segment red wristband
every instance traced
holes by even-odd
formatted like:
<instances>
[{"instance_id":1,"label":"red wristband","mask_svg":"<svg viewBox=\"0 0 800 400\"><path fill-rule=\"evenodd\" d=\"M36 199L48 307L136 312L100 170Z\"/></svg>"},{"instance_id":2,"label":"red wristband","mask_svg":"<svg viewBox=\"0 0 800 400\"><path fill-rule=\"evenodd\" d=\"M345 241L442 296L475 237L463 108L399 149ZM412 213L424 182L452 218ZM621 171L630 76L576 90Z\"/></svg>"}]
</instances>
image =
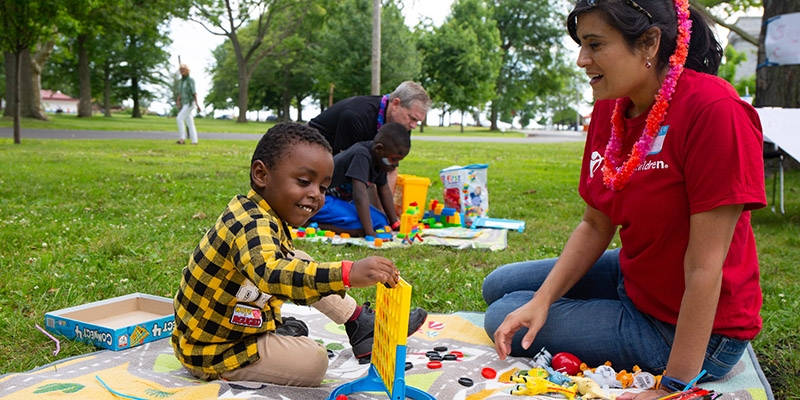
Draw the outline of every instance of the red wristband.
<instances>
[{"instance_id":1,"label":"red wristband","mask_svg":"<svg viewBox=\"0 0 800 400\"><path fill-rule=\"evenodd\" d=\"M344 260L343 262L342 260L342 277L343 283L346 288L350 288L350 271L353 264L353 262L348 260Z\"/></svg>"},{"instance_id":2,"label":"red wristband","mask_svg":"<svg viewBox=\"0 0 800 400\"><path fill-rule=\"evenodd\" d=\"M398 220L399 221L394 221L396 222L391 225L392 230L398 230L401 224L402 223Z\"/></svg>"}]
</instances>

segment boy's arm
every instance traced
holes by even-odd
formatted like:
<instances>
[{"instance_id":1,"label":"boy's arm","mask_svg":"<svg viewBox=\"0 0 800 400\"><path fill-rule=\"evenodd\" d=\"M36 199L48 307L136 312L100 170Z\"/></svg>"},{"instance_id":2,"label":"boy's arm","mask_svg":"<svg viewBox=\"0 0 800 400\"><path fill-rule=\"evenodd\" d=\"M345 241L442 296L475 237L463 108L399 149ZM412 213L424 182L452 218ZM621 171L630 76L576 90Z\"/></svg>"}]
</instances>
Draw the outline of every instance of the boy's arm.
<instances>
[{"instance_id":1,"label":"boy's arm","mask_svg":"<svg viewBox=\"0 0 800 400\"><path fill-rule=\"evenodd\" d=\"M370 212L370 204L366 183L356 179L351 179L353 191L353 202L355 206L359 220L361 223L365 236L375 236L376 234L372 226L372 222Z\"/></svg>"},{"instance_id":2,"label":"boy's arm","mask_svg":"<svg viewBox=\"0 0 800 400\"><path fill-rule=\"evenodd\" d=\"M398 221L398 217L395 211L393 194L387 183L378 187L378 193L381 204L390 226L394 226L394 224Z\"/></svg>"}]
</instances>

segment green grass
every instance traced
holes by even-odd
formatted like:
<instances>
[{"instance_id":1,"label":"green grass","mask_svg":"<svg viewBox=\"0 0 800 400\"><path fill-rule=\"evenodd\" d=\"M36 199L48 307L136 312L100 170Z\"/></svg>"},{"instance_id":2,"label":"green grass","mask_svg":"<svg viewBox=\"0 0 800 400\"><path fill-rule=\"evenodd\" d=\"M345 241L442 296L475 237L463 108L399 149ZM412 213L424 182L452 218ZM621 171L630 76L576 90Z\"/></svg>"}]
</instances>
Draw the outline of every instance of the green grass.
<instances>
[{"instance_id":1,"label":"green grass","mask_svg":"<svg viewBox=\"0 0 800 400\"><path fill-rule=\"evenodd\" d=\"M124 114L114 114L110 117L106 117L101 114L96 114L88 118L79 118L74 115L58 114L49 113L47 121L26 118L21 121L21 139L25 139L24 129L85 130L116 131L136 131L177 132L177 126L175 117L163 117L155 115L149 115L136 119ZM195 123L201 139L204 132L223 133L242 133L263 134L269 127L274 126L273 122L250 122L241 124L231 120L223 120L195 117ZM433 134L439 136L467 135L497 137L523 137L519 132L490 132L488 127L465 126L463 134L458 126L441 127L435 126L427 126L422 134L416 129L414 135L428 135ZM13 128L13 118L3 116L0 120L0 128Z\"/></svg>"},{"instance_id":2,"label":"green grass","mask_svg":"<svg viewBox=\"0 0 800 400\"><path fill-rule=\"evenodd\" d=\"M96 350L88 345L63 340L61 353L53 357L53 343L33 326L42 325L44 312L139 291L171 298L177 288L180 272L194 247L233 195L248 191L248 163L254 146L253 142L204 140L201 146L174 146L171 141L131 140L48 140L24 139L20 145L13 145L10 139L0 139L0 352L0 373L25 371L57 360ZM391 257L414 286L413 304L437 312L486 309L480 294L481 281L495 266L514 261L556 256L581 215L584 206L576 191L582 143L555 144L443 143L417 141L401 167L402 173L428 177L433 182L428 198L443 198L437 171L452 164L489 163L490 212L493 217L526 220L527 226L523 233L509 232L507 249L497 252L451 249L420 245L408 249L374 250L363 247L343 247L297 241L297 245L319 260L356 259L375 254ZM752 214L762 265L764 330L753 344L778 399L796 398L800 390L800 353L798 267L800 256L800 173L792 171L787 174L786 217L764 208ZM374 298L374 289L351 290L359 302Z\"/></svg>"}]
</instances>

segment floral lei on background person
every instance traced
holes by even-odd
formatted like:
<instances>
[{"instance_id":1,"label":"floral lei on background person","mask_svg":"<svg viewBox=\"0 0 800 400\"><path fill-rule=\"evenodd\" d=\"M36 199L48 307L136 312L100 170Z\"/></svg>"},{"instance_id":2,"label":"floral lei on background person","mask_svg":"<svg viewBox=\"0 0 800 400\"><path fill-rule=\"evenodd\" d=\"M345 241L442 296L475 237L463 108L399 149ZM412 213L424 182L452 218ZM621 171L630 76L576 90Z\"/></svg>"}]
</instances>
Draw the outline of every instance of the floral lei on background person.
<instances>
[{"instance_id":1,"label":"floral lei on background person","mask_svg":"<svg viewBox=\"0 0 800 400\"><path fill-rule=\"evenodd\" d=\"M378 131L382 127L385 122L385 115L386 109L388 102L389 94L387 94L382 97L379 109L377 120L377 129Z\"/></svg>"},{"instance_id":2,"label":"floral lei on background person","mask_svg":"<svg viewBox=\"0 0 800 400\"><path fill-rule=\"evenodd\" d=\"M617 99L612 116L612 129L610 138L605 150L605 161L603 167L603 182L606 187L614 191L622 190L628 183L631 176L640 165L652 147L653 141L666 116L667 109L679 78L683 71L688 52L691 35L691 21L689 17L689 0L674 0L673 4L677 14L678 24L677 47L675 52L669 59L670 68L655 99L655 103L647 117L645 128L625 162L621 160L622 147L624 103L623 99Z\"/></svg>"}]
</instances>

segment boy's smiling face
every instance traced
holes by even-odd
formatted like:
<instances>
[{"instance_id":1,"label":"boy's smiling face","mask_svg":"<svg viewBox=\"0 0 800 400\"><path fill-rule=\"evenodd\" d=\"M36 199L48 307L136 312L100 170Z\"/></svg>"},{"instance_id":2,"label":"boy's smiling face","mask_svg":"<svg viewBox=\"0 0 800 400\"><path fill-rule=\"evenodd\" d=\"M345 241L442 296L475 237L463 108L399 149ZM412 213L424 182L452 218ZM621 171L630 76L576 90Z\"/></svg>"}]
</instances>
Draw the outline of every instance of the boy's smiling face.
<instances>
[{"instance_id":1,"label":"boy's smiling face","mask_svg":"<svg viewBox=\"0 0 800 400\"><path fill-rule=\"evenodd\" d=\"M321 209L324 204L326 191L331 182L334 164L332 154L322 146L303 142L291 146L289 153L282 156L278 161L273 169L267 169L263 162L259 161L254 162L251 168L251 173L256 191L263 197L280 218L292 226L297 227L304 225L308 219Z\"/></svg>"}]
</instances>

